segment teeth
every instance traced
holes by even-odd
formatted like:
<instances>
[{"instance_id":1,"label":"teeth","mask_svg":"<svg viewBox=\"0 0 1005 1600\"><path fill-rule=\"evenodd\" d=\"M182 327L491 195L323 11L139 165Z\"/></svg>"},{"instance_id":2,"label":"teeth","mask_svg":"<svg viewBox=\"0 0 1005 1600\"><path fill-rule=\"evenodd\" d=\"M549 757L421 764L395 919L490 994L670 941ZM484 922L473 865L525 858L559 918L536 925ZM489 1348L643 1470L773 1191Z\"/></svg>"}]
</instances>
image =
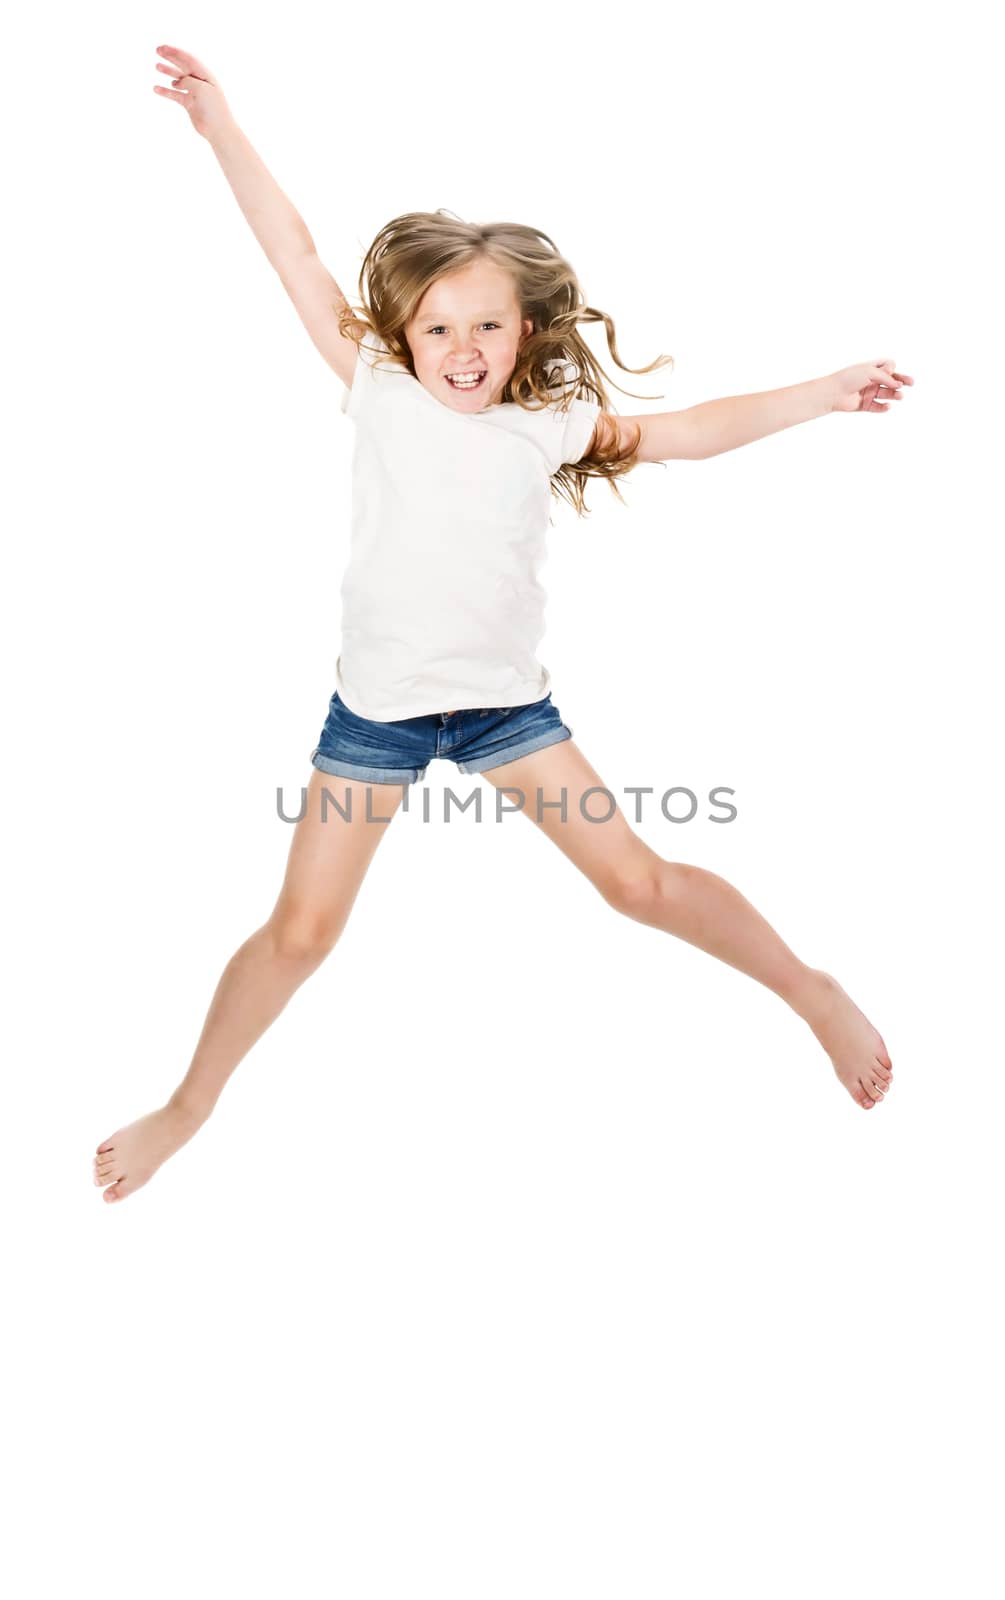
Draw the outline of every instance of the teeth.
<instances>
[{"instance_id":1,"label":"teeth","mask_svg":"<svg viewBox=\"0 0 1005 1600\"><path fill-rule=\"evenodd\" d=\"M484 373L478 373L470 375L449 375L447 380L456 386L461 387L474 387L480 380Z\"/></svg>"}]
</instances>

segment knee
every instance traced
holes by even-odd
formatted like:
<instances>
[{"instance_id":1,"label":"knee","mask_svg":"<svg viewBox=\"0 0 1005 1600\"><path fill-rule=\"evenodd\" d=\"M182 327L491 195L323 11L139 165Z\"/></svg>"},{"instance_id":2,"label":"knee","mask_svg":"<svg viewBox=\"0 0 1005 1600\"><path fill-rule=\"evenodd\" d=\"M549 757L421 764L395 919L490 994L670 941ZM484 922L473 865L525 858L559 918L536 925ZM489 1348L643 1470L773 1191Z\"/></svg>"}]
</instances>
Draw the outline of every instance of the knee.
<instances>
[{"instance_id":1,"label":"knee","mask_svg":"<svg viewBox=\"0 0 1005 1600\"><path fill-rule=\"evenodd\" d=\"M681 895L689 868L685 864L669 862L657 857L634 869L621 872L602 889L605 900L617 911L639 922L661 921L666 908Z\"/></svg>"},{"instance_id":2,"label":"knee","mask_svg":"<svg viewBox=\"0 0 1005 1600\"><path fill-rule=\"evenodd\" d=\"M287 911L271 918L267 927L274 953L283 958L307 962L319 962L324 959L337 942L342 930L342 924L307 914Z\"/></svg>"}]
</instances>

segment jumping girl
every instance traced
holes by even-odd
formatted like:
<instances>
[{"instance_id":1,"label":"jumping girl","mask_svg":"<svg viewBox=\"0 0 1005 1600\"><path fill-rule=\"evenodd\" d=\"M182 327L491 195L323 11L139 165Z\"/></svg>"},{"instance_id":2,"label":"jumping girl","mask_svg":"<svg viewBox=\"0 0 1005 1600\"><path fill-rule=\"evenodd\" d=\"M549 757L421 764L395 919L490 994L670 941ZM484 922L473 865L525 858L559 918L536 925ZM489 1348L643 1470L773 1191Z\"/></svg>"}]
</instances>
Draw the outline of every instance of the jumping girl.
<instances>
[{"instance_id":1,"label":"jumping girl","mask_svg":"<svg viewBox=\"0 0 1005 1600\"><path fill-rule=\"evenodd\" d=\"M767 987L806 1021L856 1104L871 1110L892 1084L892 1063L880 1034L829 973L806 966L744 897L721 877L692 865L663 860L638 837L618 808L598 826L579 805L584 792L604 787L552 702L549 675L535 657L544 630L543 593L538 584L551 493L562 494L582 516L587 478L618 479L639 462L703 459L832 411L883 413L912 381L889 360L866 362L790 388L720 400L676 412L624 418L611 411L601 369L579 333L579 323L603 321L612 358L623 372L650 372L671 358L634 370L619 362L612 318L586 304L576 274L546 234L516 223L468 224L443 211L408 213L385 225L366 254L359 280L361 308L354 311L320 260L307 227L236 124L217 80L193 55L161 45L156 69L173 77L154 91L184 107L196 132L209 142L243 212L318 350L345 385L341 406L355 423L351 557L342 586L342 632L333 693L279 895L269 918L233 955L219 981L188 1071L165 1105L114 1133L97 1147L93 1179L111 1203L135 1192L208 1119L232 1071L337 943L376 849L406 792L436 757L527 798L527 812L616 911L698 946Z\"/></svg>"}]
</instances>

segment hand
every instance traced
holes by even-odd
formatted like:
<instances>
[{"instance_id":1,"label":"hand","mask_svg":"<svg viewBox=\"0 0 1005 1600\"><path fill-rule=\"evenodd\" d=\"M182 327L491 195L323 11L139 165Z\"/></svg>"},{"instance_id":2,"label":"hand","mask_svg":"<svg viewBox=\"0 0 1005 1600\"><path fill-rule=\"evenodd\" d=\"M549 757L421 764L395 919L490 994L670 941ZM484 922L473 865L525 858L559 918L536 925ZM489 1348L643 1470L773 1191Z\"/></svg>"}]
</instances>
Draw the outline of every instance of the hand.
<instances>
[{"instance_id":1,"label":"hand","mask_svg":"<svg viewBox=\"0 0 1005 1600\"><path fill-rule=\"evenodd\" d=\"M833 374L829 381L833 398L830 410L848 412L886 412L889 408L889 401L902 399L902 384L913 385L913 378L895 371L895 360L889 359L857 365Z\"/></svg>"},{"instance_id":2,"label":"hand","mask_svg":"<svg viewBox=\"0 0 1005 1600\"><path fill-rule=\"evenodd\" d=\"M185 107L196 132L209 140L233 119L219 83L205 66L190 53L165 45L157 47L157 52L173 64L169 66L156 62L157 70L168 74L176 72L170 89L155 84L154 92L172 99Z\"/></svg>"}]
</instances>

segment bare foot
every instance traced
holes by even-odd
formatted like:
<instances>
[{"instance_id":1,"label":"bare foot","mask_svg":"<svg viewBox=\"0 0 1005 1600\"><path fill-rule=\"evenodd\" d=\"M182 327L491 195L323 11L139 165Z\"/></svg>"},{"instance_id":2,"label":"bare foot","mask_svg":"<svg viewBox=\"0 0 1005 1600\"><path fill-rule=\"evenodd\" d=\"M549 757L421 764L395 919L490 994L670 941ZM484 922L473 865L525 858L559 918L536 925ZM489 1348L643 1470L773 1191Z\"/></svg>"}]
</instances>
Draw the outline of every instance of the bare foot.
<instances>
[{"instance_id":1,"label":"bare foot","mask_svg":"<svg viewBox=\"0 0 1005 1600\"><path fill-rule=\"evenodd\" d=\"M892 1063L882 1037L832 976L818 969L813 969L814 988L811 999L801 1013L830 1058L838 1078L862 1109L870 1109L884 1097L892 1082Z\"/></svg>"},{"instance_id":2,"label":"bare foot","mask_svg":"<svg viewBox=\"0 0 1005 1600\"><path fill-rule=\"evenodd\" d=\"M107 1186L102 1199L112 1203L133 1193L147 1182L162 1164L197 1132L204 1119L170 1102L119 1130L97 1147L94 1165L94 1184L100 1187Z\"/></svg>"}]
</instances>

